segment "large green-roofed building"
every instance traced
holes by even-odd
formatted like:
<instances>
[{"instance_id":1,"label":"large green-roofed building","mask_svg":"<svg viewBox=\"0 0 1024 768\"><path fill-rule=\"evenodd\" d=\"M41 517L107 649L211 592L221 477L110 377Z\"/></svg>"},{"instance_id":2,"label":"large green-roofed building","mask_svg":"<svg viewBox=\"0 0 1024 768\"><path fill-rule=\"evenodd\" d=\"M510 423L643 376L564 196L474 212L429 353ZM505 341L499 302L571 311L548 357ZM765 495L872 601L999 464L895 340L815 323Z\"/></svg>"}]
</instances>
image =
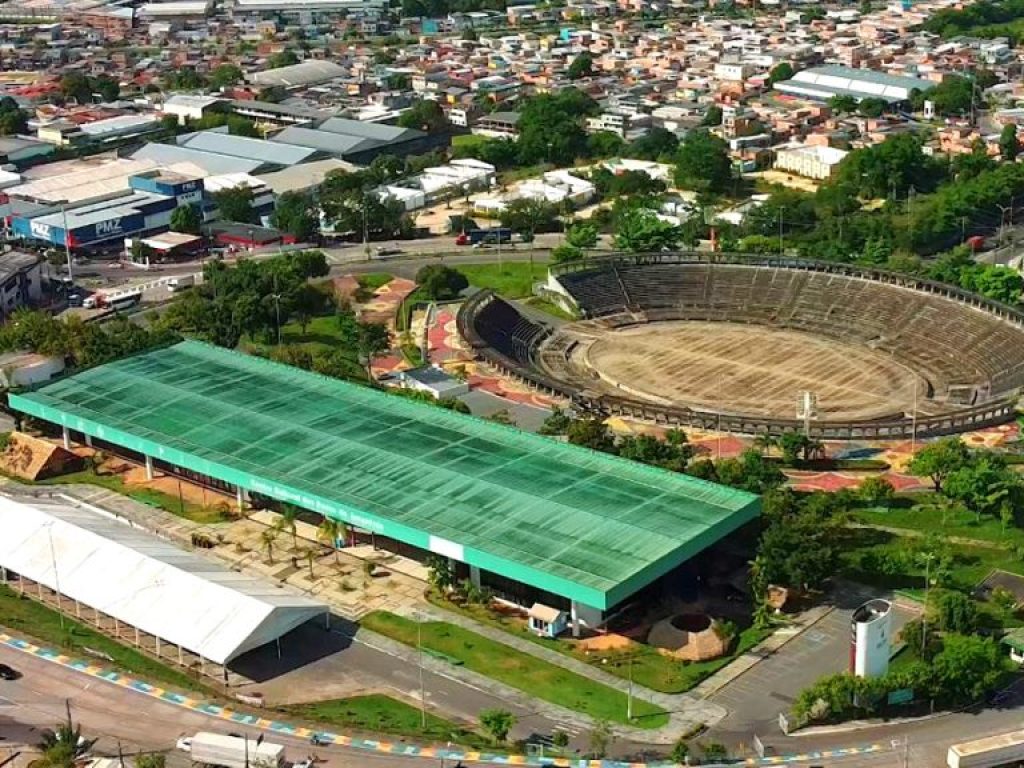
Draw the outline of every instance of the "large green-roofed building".
<instances>
[{"instance_id":1,"label":"large green-roofed building","mask_svg":"<svg viewBox=\"0 0 1024 768\"><path fill-rule=\"evenodd\" d=\"M9 396L12 407L74 431L232 485L324 514L363 529L599 610L609 609L757 515L758 497L679 474L653 468L371 389L196 342L189 341L84 371L25 394Z\"/></svg>"}]
</instances>

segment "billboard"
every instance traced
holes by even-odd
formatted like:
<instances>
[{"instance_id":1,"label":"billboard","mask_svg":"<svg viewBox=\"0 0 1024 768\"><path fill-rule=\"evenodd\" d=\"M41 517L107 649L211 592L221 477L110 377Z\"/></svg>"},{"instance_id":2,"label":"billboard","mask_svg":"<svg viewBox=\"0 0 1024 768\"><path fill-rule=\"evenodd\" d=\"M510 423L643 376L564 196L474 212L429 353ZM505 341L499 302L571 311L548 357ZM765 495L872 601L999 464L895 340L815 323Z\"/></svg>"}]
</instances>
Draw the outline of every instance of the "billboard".
<instances>
[{"instance_id":1,"label":"billboard","mask_svg":"<svg viewBox=\"0 0 1024 768\"><path fill-rule=\"evenodd\" d=\"M865 603L854 611L851 624L851 647L850 652L851 672L860 677L877 677L885 674L888 670L891 653L891 630L892 606L890 602L876 598Z\"/></svg>"}]
</instances>

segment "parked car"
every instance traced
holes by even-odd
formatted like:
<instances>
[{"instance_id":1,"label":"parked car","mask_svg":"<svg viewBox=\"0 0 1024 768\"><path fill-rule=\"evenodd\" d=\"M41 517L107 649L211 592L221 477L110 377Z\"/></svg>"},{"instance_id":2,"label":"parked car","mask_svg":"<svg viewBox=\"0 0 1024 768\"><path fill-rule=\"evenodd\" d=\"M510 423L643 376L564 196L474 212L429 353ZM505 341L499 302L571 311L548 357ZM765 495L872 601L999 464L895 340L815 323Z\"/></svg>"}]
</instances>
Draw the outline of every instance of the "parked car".
<instances>
[{"instance_id":1,"label":"parked car","mask_svg":"<svg viewBox=\"0 0 1024 768\"><path fill-rule=\"evenodd\" d=\"M20 675L15 669L5 664L0 664L0 679L11 681L18 679Z\"/></svg>"}]
</instances>

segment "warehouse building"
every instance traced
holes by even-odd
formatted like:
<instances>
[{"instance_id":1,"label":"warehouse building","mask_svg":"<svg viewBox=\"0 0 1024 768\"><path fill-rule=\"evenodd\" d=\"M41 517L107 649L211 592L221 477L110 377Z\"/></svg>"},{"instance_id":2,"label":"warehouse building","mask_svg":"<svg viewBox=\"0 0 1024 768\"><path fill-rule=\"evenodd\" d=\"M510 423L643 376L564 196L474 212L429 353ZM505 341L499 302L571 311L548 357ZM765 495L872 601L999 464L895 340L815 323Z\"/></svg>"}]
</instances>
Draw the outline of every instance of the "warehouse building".
<instances>
[{"instance_id":1,"label":"warehouse building","mask_svg":"<svg viewBox=\"0 0 1024 768\"><path fill-rule=\"evenodd\" d=\"M156 172L130 177L128 191L97 202L59 210L48 208L45 213L16 216L12 217L11 228L14 235L53 246L67 246L71 248L91 248L114 242L119 242L129 236L164 230L168 228L173 210L181 204L200 204L203 198L203 179L165 172Z\"/></svg>"},{"instance_id":2,"label":"warehouse building","mask_svg":"<svg viewBox=\"0 0 1024 768\"><path fill-rule=\"evenodd\" d=\"M327 619L327 606L223 567L196 554L181 549L101 510L73 502L71 498L33 499L31 505L0 496L0 580L19 591L53 602L85 624L92 624L121 637L133 637L135 644L158 656L185 664L185 653L196 656L201 671L209 673L206 663L219 665L227 679L227 665L245 653L280 639L292 630L313 619Z\"/></svg>"},{"instance_id":3,"label":"warehouse building","mask_svg":"<svg viewBox=\"0 0 1024 768\"><path fill-rule=\"evenodd\" d=\"M236 493L240 504L248 494L292 504L340 521L379 546L416 557L431 553L453 560L459 575L493 588L499 596L528 606L538 602L569 612L576 633L582 623L595 626L631 596L670 573L759 514L758 497L674 472L669 472L276 363L192 341L185 342L93 368L30 392L9 396L10 407L62 428L65 441L89 439L94 445L135 458L147 468L181 473Z\"/></svg>"},{"instance_id":4,"label":"warehouse building","mask_svg":"<svg viewBox=\"0 0 1024 768\"><path fill-rule=\"evenodd\" d=\"M838 66L823 66L801 70L788 80L778 82L773 85L774 90L800 98L818 101L826 101L835 96L851 96L859 101L866 98L878 98L890 103L907 102L913 90L926 91L935 87L936 82L918 78L890 75L879 71Z\"/></svg>"},{"instance_id":5,"label":"warehouse building","mask_svg":"<svg viewBox=\"0 0 1024 768\"><path fill-rule=\"evenodd\" d=\"M416 154L422 154L449 146L450 138L447 134L430 134L413 129L335 117L324 121L316 128L296 126L288 127L273 137L271 141L312 148L325 154L357 164L366 165L379 155L385 154L400 157Z\"/></svg>"}]
</instances>

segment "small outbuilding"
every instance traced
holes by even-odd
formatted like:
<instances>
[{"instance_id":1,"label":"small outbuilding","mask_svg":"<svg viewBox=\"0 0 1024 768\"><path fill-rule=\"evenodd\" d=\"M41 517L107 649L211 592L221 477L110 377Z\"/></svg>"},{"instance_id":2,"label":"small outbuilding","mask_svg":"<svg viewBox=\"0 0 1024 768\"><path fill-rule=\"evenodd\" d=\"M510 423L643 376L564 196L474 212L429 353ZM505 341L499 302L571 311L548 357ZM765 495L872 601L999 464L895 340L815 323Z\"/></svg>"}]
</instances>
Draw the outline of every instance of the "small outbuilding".
<instances>
[{"instance_id":1,"label":"small outbuilding","mask_svg":"<svg viewBox=\"0 0 1024 768\"><path fill-rule=\"evenodd\" d=\"M558 609L539 603L534 603L528 612L528 621L530 630L543 637L555 638L567 629L569 621L569 617L567 613Z\"/></svg>"}]
</instances>

